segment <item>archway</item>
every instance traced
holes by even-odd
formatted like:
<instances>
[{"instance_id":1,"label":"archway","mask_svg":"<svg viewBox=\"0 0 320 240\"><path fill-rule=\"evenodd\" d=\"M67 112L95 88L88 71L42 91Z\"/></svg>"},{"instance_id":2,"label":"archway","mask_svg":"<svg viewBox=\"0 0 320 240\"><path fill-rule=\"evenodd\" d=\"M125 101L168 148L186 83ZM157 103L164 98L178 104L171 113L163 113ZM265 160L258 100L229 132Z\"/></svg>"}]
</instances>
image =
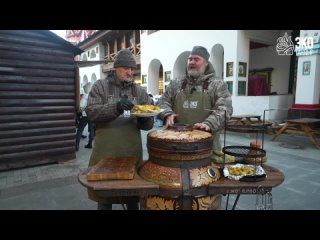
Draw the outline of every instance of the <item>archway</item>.
<instances>
[{"instance_id":1,"label":"archway","mask_svg":"<svg viewBox=\"0 0 320 240\"><path fill-rule=\"evenodd\" d=\"M96 58L96 54L95 50L91 50L90 57L92 59Z\"/></svg>"},{"instance_id":2,"label":"archway","mask_svg":"<svg viewBox=\"0 0 320 240\"><path fill-rule=\"evenodd\" d=\"M177 58L174 64L173 71L173 76L172 74L173 79L177 78L178 77L182 77L180 76L186 75L186 71L188 59L189 56L191 51L186 51L182 53L181 53Z\"/></svg>"},{"instance_id":3,"label":"archway","mask_svg":"<svg viewBox=\"0 0 320 240\"><path fill-rule=\"evenodd\" d=\"M81 56L81 61L87 61L87 57L86 53L83 53L82 58Z\"/></svg>"},{"instance_id":4,"label":"archway","mask_svg":"<svg viewBox=\"0 0 320 240\"><path fill-rule=\"evenodd\" d=\"M91 77L91 82L94 83L97 79L97 78L95 73L93 73Z\"/></svg>"},{"instance_id":5,"label":"archway","mask_svg":"<svg viewBox=\"0 0 320 240\"><path fill-rule=\"evenodd\" d=\"M163 91L163 85L164 87L163 80L163 67L159 59L153 59L150 63L148 70L148 92L155 96L156 95L162 95Z\"/></svg>"},{"instance_id":6,"label":"archway","mask_svg":"<svg viewBox=\"0 0 320 240\"><path fill-rule=\"evenodd\" d=\"M220 78L223 78L224 68L223 70L224 64L224 49L222 45L221 44L218 44L214 45L211 51L210 57L210 61L212 64L214 68L216 76Z\"/></svg>"},{"instance_id":7,"label":"archway","mask_svg":"<svg viewBox=\"0 0 320 240\"><path fill-rule=\"evenodd\" d=\"M88 78L85 74L84 76L81 84L81 91L83 91L83 87L87 82L88 84Z\"/></svg>"}]
</instances>

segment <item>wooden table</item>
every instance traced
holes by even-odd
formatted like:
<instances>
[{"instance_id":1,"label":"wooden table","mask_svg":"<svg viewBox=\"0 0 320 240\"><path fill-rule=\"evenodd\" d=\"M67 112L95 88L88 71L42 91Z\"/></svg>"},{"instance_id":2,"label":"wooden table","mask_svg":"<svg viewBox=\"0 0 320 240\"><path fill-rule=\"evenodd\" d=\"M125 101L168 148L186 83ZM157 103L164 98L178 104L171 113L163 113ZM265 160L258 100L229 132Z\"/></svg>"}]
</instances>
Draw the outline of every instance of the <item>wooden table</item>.
<instances>
[{"instance_id":1,"label":"wooden table","mask_svg":"<svg viewBox=\"0 0 320 240\"><path fill-rule=\"evenodd\" d=\"M233 124L240 125L250 125L256 123L262 123L261 119L261 115L257 115L250 114L246 115L234 115L230 117L230 121L235 120L235 123Z\"/></svg>"},{"instance_id":2,"label":"wooden table","mask_svg":"<svg viewBox=\"0 0 320 240\"><path fill-rule=\"evenodd\" d=\"M81 184L86 187L95 190L98 196L104 197L113 196L138 196L142 197L150 195L159 195L159 185L143 179L136 173L133 180L119 180L97 181L87 181L86 172L87 174L88 169L78 175L78 179ZM265 194L271 192L271 189L281 184L285 178L283 173L277 169L268 165L262 165L267 175L267 176L263 181L255 182L244 182L233 180L223 177L220 180L209 185L207 191L207 195L222 194L236 194L237 198L232 209L234 209L241 194Z\"/></svg>"},{"instance_id":3,"label":"wooden table","mask_svg":"<svg viewBox=\"0 0 320 240\"><path fill-rule=\"evenodd\" d=\"M275 133L271 140L275 140L278 136L282 134L282 133L289 132L296 134L303 134L309 136L309 137L314 145L318 148L320 149L320 146L316 139L315 135L312 130L311 125L315 123L320 122L320 119L310 118L299 118L301 119L296 119L286 120L286 122L284 126ZM293 130L287 129L290 127L298 127L302 130Z\"/></svg>"},{"instance_id":4,"label":"wooden table","mask_svg":"<svg viewBox=\"0 0 320 240\"><path fill-rule=\"evenodd\" d=\"M277 169L269 165L263 164L262 166L266 173L267 177L263 181L253 182L245 182L233 180L228 179L223 177L218 181L209 185L209 194L236 194L237 196L233 205L232 210L234 210L236 206L239 199L240 195L245 194L264 194L271 193L272 188L279 186L284 181L285 177L283 173ZM229 200L229 195L228 198ZM226 208L227 210L227 205Z\"/></svg>"}]
</instances>

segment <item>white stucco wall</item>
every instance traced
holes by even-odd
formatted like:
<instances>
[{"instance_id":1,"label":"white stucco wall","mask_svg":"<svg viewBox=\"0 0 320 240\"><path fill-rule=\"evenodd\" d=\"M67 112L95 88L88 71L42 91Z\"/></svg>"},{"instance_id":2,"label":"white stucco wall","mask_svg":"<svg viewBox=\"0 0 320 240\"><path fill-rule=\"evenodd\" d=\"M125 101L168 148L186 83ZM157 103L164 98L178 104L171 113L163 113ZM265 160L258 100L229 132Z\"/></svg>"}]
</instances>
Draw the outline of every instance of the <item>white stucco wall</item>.
<instances>
[{"instance_id":1,"label":"white stucco wall","mask_svg":"<svg viewBox=\"0 0 320 240\"><path fill-rule=\"evenodd\" d=\"M233 115L251 114L255 114L263 116L264 110L269 109L277 109L279 110L266 111L265 118L266 120L279 121L284 121L287 117L288 109L292 107L293 101L293 95L290 94L286 95L281 95L259 96L232 96L232 103L234 110Z\"/></svg>"},{"instance_id":2,"label":"white stucco wall","mask_svg":"<svg viewBox=\"0 0 320 240\"><path fill-rule=\"evenodd\" d=\"M237 38L235 30L162 30L149 35L145 33L141 35L141 44L142 48L141 63L141 74L148 74L148 67L153 59L158 59L163 66L163 71L173 71L174 64L178 56L185 51L191 51L193 46L198 45L206 47L211 54L212 49L215 44L221 44L224 49L224 59L235 59L235 53L234 49L236 45Z\"/></svg>"},{"instance_id":3,"label":"white stucco wall","mask_svg":"<svg viewBox=\"0 0 320 240\"><path fill-rule=\"evenodd\" d=\"M239 80L247 80L248 78L248 71L249 55L249 51L250 51L249 47L250 47L249 43L249 39L247 35L246 35L244 31L238 31L237 34L238 34L237 49L237 61L238 59L237 65L238 67L239 62L243 62L247 63L246 76L247 77L238 77ZM236 71L236 76L238 76L238 71Z\"/></svg>"},{"instance_id":4,"label":"white stucco wall","mask_svg":"<svg viewBox=\"0 0 320 240\"><path fill-rule=\"evenodd\" d=\"M194 45L201 45L207 48L211 55L209 60L212 62L213 48L219 43L223 48L223 72L225 81L235 81L233 88L237 89L236 80L247 81L249 69L256 69L270 67L274 68L272 75L272 83L271 92L276 92L279 94L288 94L289 73L290 61L290 56L279 56L275 49L275 45L267 48L260 48L249 51L249 42L248 31L226 30L161 30L149 35L145 33L141 35L141 44L142 48L141 63L141 75L147 75L151 61L157 59L163 67L163 71L171 71L173 79L175 76L173 71L173 67L178 56L183 53L191 50ZM260 36L266 37L266 42L270 43L270 41L276 44L275 37L276 31L256 31L256 37ZM238 69L239 61L247 63L247 72L246 77L238 77ZM233 76L226 77L226 62L234 62L234 72ZM233 94L238 94L235 90ZM249 32L252 35L254 31Z\"/></svg>"},{"instance_id":5,"label":"white stucco wall","mask_svg":"<svg viewBox=\"0 0 320 240\"><path fill-rule=\"evenodd\" d=\"M247 35L244 31L237 31L237 39L236 52L236 56L234 64L234 74L232 78L233 82L233 96L237 96L239 92L234 90L238 88L238 82L241 81L245 81L246 83L246 94L248 91L248 78L249 58L249 47L250 47L249 43L249 39ZM246 70L245 76L239 76L239 62L245 63L246 67L245 72Z\"/></svg>"},{"instance_id":6,"label":"white stucco wall","mask_svg":"<svg viewBox=\"0 0 320 240\"><path fill-rule=\"evenodd\" d=\"M297 81L296 98L295 103L298 104L319 104L320 100L319 94L320 90L320 56L318 55L309 55L307 56L299 56L298 60ZM303 63L310 61L310 74L308 75L304 75L303 72Z\"/></svg>"},{"instance_id":7,"label":"white stucco wall","mask_svg":"<svg viewBox=\"0 0 320 240\"><path fill-rule=\"evenodd\" d=\"M103 74L101 65L93 65L95 66L81 67L79 68L80 84L80 93L83 93L83 87L84 83L83 82L84 76L87 76L88 80L88 82L94 82L94 81L99 79L104 78L104 72ZM85 57L82 55L86 55L86 61L96 61L103 60L104 58L104 48L102 44L103 43L97 43L84 50L84 51L81 55L81 60ZM90 53L88 57L88 52ZM91 53L94 52L94 54Z\"/></svg>"},{"instance_id":8,"label":"white stucco wall","mask_svg":"<svg viewBox=\"0 0 320 240\"><path fill-rule=\"evenodd\" d=\"M84 85L83 80L84 76L87 76L88 80L88 82L94 82L94 76L96 77L96 81L97 80L101 78L101 73L100 75L101 70L101 66L100 65L96 65L96 66L87 67L83 67L79 68L80 84L80 93L83 93L83 87Z\"/></svg>"},{"instance_id":9,"label":"white stucco wall","mask_svg":"<svg viewBox=\"0 0 320 240\"><path fill-rule=\"evenodd\" d=\"M215 47L219 44L223 47L223 73L225 82L231 80L235 82L233 86L234 91L233 98L234 114L263 114L264 109L277 108L291 108L293 101L292 95L259 96L260 97L237 96L237 80L247 81L248 77L249 69L254 69L271 67L275 69L272 73L272 86L271 90L275 91L279 94L288 94L288 87L290 60L290 56L278 56L274 46L267 48L262 48L249 51L251 38L248 34L248 31L236 30L162 30L148 35L144 32L141 36L141 44L142 48L141 61L141 75L147 75L148 87L148 91L154 93L157 89L158 84L149 82L149 77L153 77L157 75L158 69L154 70L154 67L163 66L163 72L170 71L173 77L174 68L178 58L182 65L184 59L196 44L206 47L212 56ZM277 31L258 31L249 33L257 39L262 39L263 35L267 37L265 43L276 43L276 39L279 34ZM287 118L287 111L276 111L266 115L266 119L275 120L283 120ZM239 61L247 63L246 77L238 77L238 69ZM233 76L226 78L226 62L234 62L234 67Z\"/></svg>"},{"instance_id":10,"label":"white stucco wall","mask_svg":"<svg viewBox=\"0 0 320 240\"><path fill-rule=\"evenodd\" d=\"M304 55L299 54L298 58L297 81L296 97L295 102L297 104L303 104L318 105L320 102L320 54ZM318 49L320 40L320 30L300 30L300 37L307 38L305 43L313 43L313 50ZM304 72L305 64L309 67L309 72ZM303 48L306 46L300 46Z\"/></svg>"},{"instance_id":11,"label":"white stucco wall","mask_svg":"<svg viewBox=\"0 0 320 240\"><path fill-rule=\"evenodd\" d=\"M314 88L315 90L313 94L313 100L314 104L319 104L320 102L320 57L318 54L316 57L315 66L316 70L315 71L315 81Z\"/></svg>"},{"instance_id":12,"label":"white stucco wall","mask_svg":"<svg viewBox=\"0 0 320 240\"><path fill-rule=\"evenodd\" d=\"M312 37L314 42L315 43L316 43L320 42L320 30L300 30L300 37Z\"/></svg>"}]
</instances>

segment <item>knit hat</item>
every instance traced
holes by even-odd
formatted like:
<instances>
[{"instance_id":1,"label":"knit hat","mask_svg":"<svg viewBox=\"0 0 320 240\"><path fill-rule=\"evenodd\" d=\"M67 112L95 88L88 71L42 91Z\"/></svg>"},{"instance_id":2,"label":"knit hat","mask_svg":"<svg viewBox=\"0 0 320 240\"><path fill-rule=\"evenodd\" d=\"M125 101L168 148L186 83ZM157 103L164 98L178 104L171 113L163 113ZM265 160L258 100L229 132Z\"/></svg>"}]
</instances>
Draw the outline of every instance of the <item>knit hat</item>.
<instances>
[{"instance_id":1,"label":"knit hat","mask_svg":"<svg viewBox=\"0 0 320 240\"><path fill-rule=\"evenodd\" d=\"M201 46L194 46L190 54L192 55L196 55L200 56L206 60L208 62L209 57L210 55L207 50L207 49Z\"/></svg>"},{"instance_id":2,"label":"knit hat","mask_svg":"<svg viewBox=\"0 0 320 240\"><path fill-rule=\"evenodd\" d=\"M129 49L123 49L119 51L115 58L114 64L114 68L121 67L125 67L136 68L136 62L133 55Z\"/></svg>"}]
</instances>

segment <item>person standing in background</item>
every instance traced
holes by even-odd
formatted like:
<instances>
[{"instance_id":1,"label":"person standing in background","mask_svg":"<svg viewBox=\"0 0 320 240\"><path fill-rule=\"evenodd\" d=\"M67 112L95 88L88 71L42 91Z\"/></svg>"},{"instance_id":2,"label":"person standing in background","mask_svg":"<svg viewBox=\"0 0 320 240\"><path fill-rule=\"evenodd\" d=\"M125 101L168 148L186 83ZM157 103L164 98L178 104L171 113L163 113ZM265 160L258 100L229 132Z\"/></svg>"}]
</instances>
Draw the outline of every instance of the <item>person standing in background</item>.
<instances>
[{"instance_id":1,"label":"person standing in background","mask_svg":"<svg viewBox=\"0 0 320 240\"><path fill-rule=\"evenodd\" d=\"M152 102L150 103L153 105L155 105L153 98L153 95L150 93L148 94L151 99Z\"/></svg>"},{"instance_id":2,"label":"person standing in background","mask_svg":"<svg viewBox=\"0 0 320 240\"><path fill-rule=\"evenodd\" d=\"M87 113L86 115L85 109L87 105L88 95L92 86L92 84L93 83L89 82L83 86L85 94L83 94L83 95L80 102L80 110L82 114L81 114L79 122L79 125L77 129L76 138L76 151L79 151L80 138L81 139L83 135L82 135L85 128L88 124L89 140L89 141L87 145L85 145L85 148L92 148L92 144L94 137L94 126L92 122L88 120Z\"/></svg>"}]
</instances>

